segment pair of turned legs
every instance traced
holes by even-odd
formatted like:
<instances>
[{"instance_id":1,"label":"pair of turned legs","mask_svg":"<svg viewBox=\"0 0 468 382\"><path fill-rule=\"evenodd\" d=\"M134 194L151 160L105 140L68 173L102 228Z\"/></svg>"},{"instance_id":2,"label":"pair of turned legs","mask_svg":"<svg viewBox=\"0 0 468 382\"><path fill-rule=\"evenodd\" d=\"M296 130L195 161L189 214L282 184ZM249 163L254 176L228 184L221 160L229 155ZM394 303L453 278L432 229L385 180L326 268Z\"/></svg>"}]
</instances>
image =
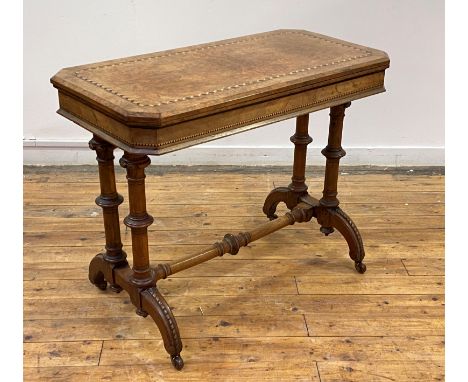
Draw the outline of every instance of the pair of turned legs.
<instances>
[{"instance_id":1,"label":"pair of turned legs","mask_svg":"<svg viewBox=\"0 0 468 382\"><path fill-rule=\"evenodd\" d=\"M124 220L124 224L131 229L133 260L132 269L128 264L121 240L118 207L123 201L123 197L117 193L114 168L114 146L95 135L89 144L90 148L96 151L99 171L101 194L96 198L96 202L103 210L106 243L104 252L97 255L90 263L89 272L89 280L100 289L105 290L108 283L112 291L119 292L125 289L128 293L132 302L137 308L136 313L144 317L149 314L157 325L161 333L166 351L170 354L172 363L177 370L183 369L183 361L180 355L182 344L177 324L169 306L157 289L156 280L166 277L164 265L154 269L150 267L147 229L153 222L152 216L147 213L145 190L145 168L151 163L148 155L124 153L119 163L126 169L129 195L129 214ZM364 257L364 250L360 234L351 219L338 207L337 184L339 161L345 154L341 146L344 112L350 103L331 107L328 145L322 152L327 159L323 196L319 201L308 194L305 182L305 171L307 146L312 140L308 134L308 114L297 117L296 131L291 140L295 146L292 182L289 186L276 188L266 198L263 209L266 215L272 220L276 219L276 207L282 201L296 214L298 205L307 207L308 217L303 222L315 217L321 226L321 230L326 236L337 229L348 243L350 257L354 260L356 268L360 273L364 273L366 268L362 261ZM228 248L237 241L237 249L229 253L236 254L239 248L239 241L246 241L240 245L246 245L251 238L248 234L240 234L240 240L230 235L225 236L225 249L219 249L219 255L229 252ZM213 258L213 249L209 249L208 257ZM281 223L271 231L285 224ZM220 247L218 242L213 248ZM286 224L293 224L294 220Z\"/></svg>"},{"instance_id":2,"label":"pair of turned legs","mask_svg":"<svg viewBox=\"0 0 468 382\"><path fill-rule=\"evenodd\" d=\"M165 348L170 355L174 367L179 370L183 368L183 361L180 355L182 345L177 324L170 308L156 287L156 279L153 271L150 267L147 228L153 223L153 217L146 212L145 183L145 169L150 163L149 157L145 155L135 155L126 152L120 160L121 167L126 168L128 185L129 201L129 214L124 220L124 224L131 229L133 260L133 264L130 270L121 240L118 207L123 201L123 197L117 193L115 180L113 146L95 135L89 143L90 148L96 151L99 171L101 194L96 198L96 202L103 210L106 243L104 252L94 257L89 266L89 280L100 289L105 290L109 282L111 290L117 293L125 289L128 293L132 302L137 308L136 313L144 317L149 314L158 326L163 339Z\"/></svg>"},{"instance_id":3,"label":"pair of turned legs","mask_svg":"<svg viewBox=\"0 0 468 382\"><path fill-rule=\"evenodd\" d=\"M327 146L321 152L326 158L326 164L323 195L320 200L316 200L307 193L308 188L305 182L305 173L307 146L312 140L308 133L308 127L309 115L300 115L296 121L296 132L290 139L295 144L292 182L286 187L279 187L271 191L264 202L263 211L271 220L277 218L275 213L277 205L281 202L285 203L288 209L293 209L301 200L314 206L313 215L321 226L320 231L327 236L337 230L343 235L349 247L349 255L355 263L356 270L360 273L365 273L366 267L363 261L365 254L361 236L357 228L350 218L338 207L339 203L337 196L337 187L339 167L339 160L347 154L341 146L343 123L346 108L352 103L347 103L330 108L330 120L328 142Z\"/></svg>"}]
</instances>

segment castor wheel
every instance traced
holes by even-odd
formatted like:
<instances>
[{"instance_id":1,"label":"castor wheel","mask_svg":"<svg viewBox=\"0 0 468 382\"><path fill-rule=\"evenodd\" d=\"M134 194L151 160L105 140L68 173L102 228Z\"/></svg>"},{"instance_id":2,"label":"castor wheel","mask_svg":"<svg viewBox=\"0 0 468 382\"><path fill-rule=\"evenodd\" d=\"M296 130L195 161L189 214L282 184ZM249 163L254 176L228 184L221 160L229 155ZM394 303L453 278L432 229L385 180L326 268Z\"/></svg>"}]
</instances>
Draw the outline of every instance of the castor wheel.
<instances>
[{"instance_id":1,"label":"castor wheel","mask_svg":"<svg viewBox=\"0 0 468 382\"><path fill-rule=\"evenodd\" d=\"M272 221L278 218L278 215L274 214L267 216L270 221Z\"/></svg>"},{"instance_id":2,"label":"castor wheel","mask_svg":"<svg viewBox=\"0 0 468 382\"><path fill-rule=\"evenodd\" d=\"M104 291L107 289L107 283L105 280L101 282L94 283L95 286L101 290Z\"/></svg>"},{"instance_id":3,"label":"castor wheel","mask_svg":"<svg viewBox=\"0 0 468 382\"><path fill-rule=\"evenodd\" d=\"M366 272L366 265L362 262L355 262L355 267L357 271L358 272L362 274Z\"/></svg>"},{"instance_id":4,"label":"castor wheel","mask_svg":"<svg viewBox=\"0 0 468 382\"><path fill-rule=\"evenodd\" d=\"M171 356L171 361L175 369L180 370L183 368L184 364L184 362L180 355L178 354L179 355Z\"/></svg>"},{"instance_id":5,"label":"castor wheel","mask_svg":"<svg viewBox=\"0 0 468 382\"><path fill-rule=\"evenodd\" d=\"M115 284L110 284L109 287L112 292L116 293L120 293L123 289L119 285Z\"/></svg>"},{"instance_id":6,"label":"castor wheel","mask_svg":"<svg viewBox=\"0 0 468 382\"><path fill-rule=\"evenodd\" d=\"M147 312L144 310L140 308L138 309L136 309L136 314L142 317L146 317L148 316L148 312Z\"/></svg>"},{"instance_id":7,"label":"castor wheel","mask_svg":"<svg viewBox=\"0 0 468 382\"><path fill-rule=\"evenodd\" d=\"M320 229L321 232L326 236L327 236L334 232L334 228L332 227L326 227L322 226Z\"/></svg>"}]
</instances>

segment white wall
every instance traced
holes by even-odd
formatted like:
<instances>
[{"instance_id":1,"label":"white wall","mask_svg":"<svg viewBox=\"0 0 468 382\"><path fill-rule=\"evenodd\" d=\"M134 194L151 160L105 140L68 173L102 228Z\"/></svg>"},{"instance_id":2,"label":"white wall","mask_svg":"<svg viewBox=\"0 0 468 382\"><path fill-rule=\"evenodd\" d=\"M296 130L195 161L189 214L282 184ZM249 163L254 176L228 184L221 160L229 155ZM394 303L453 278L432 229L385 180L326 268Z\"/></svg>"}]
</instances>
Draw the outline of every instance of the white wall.
<instances>
[{"instance_id":1,"label":"white wall","mask_svg":"<svg viewBox=\"0 0 468 382\"><path fill-rule=\"evenodd\" d=\"M347 112L343 144L349 155L342 161L347 164L414 165L444 165L444 0L254 0L200 0L194 1L168 0L86 0L74 1L52 0L24 0L24 162L38 164L93 163L93 154L85 149L91 134L54 113L58 106L56 91L49 82L50 77L64 67L185 46L281 28L307 29L384 50L390 55L391 66L386 75L387 93L356 101ZM290 120L248 132L154 159L153 163L256 163L289 164L292 144L288 140L294 129L294 121ZM310 133L314 139L312 147L323 147L326 142L328 111L312 114ZM319 157L319 150L313 150L312 160Z\"/></svg>"}]
</instances>

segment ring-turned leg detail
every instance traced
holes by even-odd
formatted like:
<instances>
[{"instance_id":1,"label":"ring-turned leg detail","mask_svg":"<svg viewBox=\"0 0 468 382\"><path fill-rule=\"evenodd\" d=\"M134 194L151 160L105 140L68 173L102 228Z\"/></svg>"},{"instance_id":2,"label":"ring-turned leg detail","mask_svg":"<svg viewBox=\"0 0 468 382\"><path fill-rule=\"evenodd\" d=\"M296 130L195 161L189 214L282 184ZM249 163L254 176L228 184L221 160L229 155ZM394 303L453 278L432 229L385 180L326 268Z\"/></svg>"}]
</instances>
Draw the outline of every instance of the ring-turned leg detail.
<instances>
[{"instance_id":1,"label":"ring-turned leg detail","mask_svg":"<svg viewBox=\"0 0 468 382\"><path fill-rule=\"evenodd\" d=\"M339 166L340 159L347 154L341 145L344 115L345 117L345 109L350 106L350 102L344 104L335 106L330 109L330 118L328 142L327 146L322 150L322 154L326 157L326 165L323 195L319 202L320 206L316 207L316 215L318 223L321 225L320 231L327 236L332 233L337 229L343 236L348 244L350 257L355 261L355 268L360 274L366 271L366 265L362 262L365 255L364 248L361 236L356 226L349 216L338 207L339 203L337 196L338 192L337 189Z\"/></svg>"},{"instance_id":2,"label":"ring-turned leg detail","mask_svg":"<svg viewBox=\"0 0 468 382\"><path fill-rule=\"evenodd\" d=\"M101 289L106 289L106 279L110 285L110 289L114 292L119 293L123 289L115 282L114 271L115 268L124 267L128 266L125 253L122 248L118 207L123 201L123 197L117 193L115 178L114 163L114 157L113 152L115 147L96 135L89 141L89 147L96 152L96 157L98 164L100 184L100 195L95 199L96 204L102 208L106 243L104 252L94 258L89 267L89 277L90 281ZM107 268L103 262L107 262L112 270L110 274L106 274Z\"/></svg>"},{"instance_id":3,"label":"ring-turned leg detail","mask_svg":"<svg viewBox=\"0 0 468 382\"><path fill-rule=\"evenodd\" d=\"M312 142L312 138L308 135L308 130L309 114L297 116L296 123L296 129L295 134L289 139L295 144L292 182L286 187L279 187L272 190L267 197L264 203L263 211L270 220L276 219L278 217L275 212L277 207L280 202L284 202L290 211L299 204L301 197L307 195L307 191L308 187L305 183L305 171L306 163L307 145Z\"/></svg>"},{"instance_id":4,"label":"ring-turned leg detail","mask_svg":"<svg viewBox=\"0 0 468 382\"><path fill-rule=\"evenodd\" d=\"M172 365L178 370L182 370L184 363L180 355L182 348L182 343L180 337L179 330L175 319L169 306L156 287L152 287L145 290L141 293L141 297L143 310L151 316L158 327L162 337L166 351L170 354Z\"/></svg>"},{"instance_id":5,"label":"ring-turned leg detail","mask_svg":"<svg viewBox=\"0 0 468 382\"><path fill-rule=\"evenodd\" d=\"M129 197L129 213L124 220L124 224L131 229L132 249L133 256L132 273L131 280L136 287L144 289L155 286L154 276L150 268L148 240L148 232L147 228L153 223L153 217L147 213L146 206L145 181L145 169L151 162L147 155L138 155L125 152L120 161L121 166L125 168L127 172L128 189Z\"/></svg>"}]
</instances>

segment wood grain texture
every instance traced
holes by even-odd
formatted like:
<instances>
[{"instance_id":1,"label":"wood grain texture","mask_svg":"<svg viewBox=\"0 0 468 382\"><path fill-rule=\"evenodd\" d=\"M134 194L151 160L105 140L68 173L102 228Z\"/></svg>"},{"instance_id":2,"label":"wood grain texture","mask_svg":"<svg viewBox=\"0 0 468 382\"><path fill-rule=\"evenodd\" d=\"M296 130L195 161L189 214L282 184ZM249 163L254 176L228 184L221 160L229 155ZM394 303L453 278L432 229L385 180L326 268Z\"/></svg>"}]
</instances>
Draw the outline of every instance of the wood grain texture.
<instances>
[{"instance_id":1,"label":"wood grain texture","mask_svg":"<svg viewBox=\"0 0 468 382\"><path fill-rule=\"evenodd\" d=\"M257 294L275 294L279 293L288 294L296 294L297 290L294 278L293 276L285 277L240 277L220 279L219 285L214 284L208 277L200 277L184 278L180 277L161 281L159 287L162 293L168 297L172 296L189 295L220 295L224 296L244 294L248 295ZM59 280L37 280L24 282L25 289L24 294L24 299L33 298L38 299L42 297L51 298L51 294L57 298L69 296L68 289L73 288L75 298L96 296L96 291L85 284L81 280L77 280L57 279Z\"/></svg>"},{"instance_id":2,"label":"wood grain texture","mask_svg":"<svg viewBox=\"0 0 468 382\"><path fill-rule=\"evenodd\" d=\"M139 365L137 366L98 366L85 368L81 367L60 367L26 368L24 374L25 380L33 382L38 381L79 382L90 380L126 382L130 382L181 381L181 375L174 372L170 365ZM273 362L261 363L247 362L245 363L226 363L207 368L200 367L203 363L194 365L189 369L184 371L183 381L207 381L205 380L236 382L240 380L247 381L257 381L260 375L262 381L298 381L321 382L318 375L318 371L315 363L305 365L300 362L292 362L279 370Z\"/></svg>"},{"instance_id":3,"label":"wood grain texture","mask_svg":"<svg viewBox=\"0 0 468 382\"><path fill-rule=\"evenodd\" d=\"M227 231L235 227L239 229L247 229L265 223L265 219L261 217L238 217L232 216L229 220L225 217L190 216L186 218L178 217L156 217L153 224L149 228L149 232L154 231L173 230L174 228L185 229L193 229L204 230L216 228L222 230ZM386 228L391 229L397 226L401 228L409 228L417 225L419 229L444 228L444 216L424 216L426 217L401 215L373 216L366 215L357 217L353 216L355 223L362 229L379 229ZM24 222L25 231L32 232L56 231L58 229L69 231L80 228L80 231L97 231L102 230L102 223L100 215L87 218L48 218L46 217L38 219L25 217ZM293 229L313 230L312 226L305 224L295 225ZM285 227L285 231L293 227Z\"/></svg>"},{"instance_id":4,"label":"wood grain texture","mask_svg":"<svg viewBox=\"0 0 468 382\"><path fill-rule=\"evenodd\" d=\"M289 30L280 30L211 43L91 64L64 69L52 78L53 85L77 93L91 101L112 105L114 110L131 115L162 120L174 115L207 109L220 109L220 104L232 104L241 99L256 99L288 89L293 90L297 88L322 82L330 77L334 78L347 77L373 67L384 68L388 65L388 56L383 52L307 31Z\"/></svg>"},{"instance_id":5,"label":"wood grain texture","mask_svg":"<svg viewBox=\"0 0 468 382\"><path fill-rule=\"evenodd\" d=\"M24 320L24 336L27 341L77 341L105 339L151 339L160 337L159 330L151 319L143 319L134 315L130 318L106 318L104 327L101 318L76 319L70 318L65 321L49 320ZM244 337L260 336L264 337L307 336L307 331L304 319L300 314L288 318L287 323L281 316L263 316L214 316L180 317L178 321L181 328L182 338L231 337L235 336Z\"/></svg>"},{"instance_id":6,"label":"wood grain texture","mask_svg":"<svg viewBox=\"0 0 468 382\"><path fill-rule=\"evenodd\" d=\"M86 341L68 342L61 341L57 342L31 343L23 343L24 367L35 367L33 368L56 366L93 366L98 364L101 354L103 345L103 341L94 341L84 340Z\"/></svg>"},{"instance_id":7,"label":"wood grain texture","mask_svg":"<svg viewBox=\"0 0 468 382\"><path fill-rule=\"evenodd\" d=\"M320 266L320 261L325 262L343 258L342 254L346 249L346 244L341 242L333 242L323 241L319 246L312 244L303 244L289 243L287 247L271 243L253 243L248 247L244 248L242 256L237 259L231 259L227 258L222 260L228 262L236 260L236 264L243 270L243 261L247 265L249 260L295 260L317 261ZM74 247L65 244L66 250L65 252L62 243L57 242L55 246L50 245L40 246L30 246L24 249L24 256L25 270L31 264L52 263L57 262L57 266L63 265L67 263L87 263L89 254L101 250L102 243L98 246L94 245ZM387 259L394 260L400 258L400 254L404 252L406 260L420 257L422 252L430 258L440 258L444 256L444 242L436 242L377 244L366 245L372 257L371 261L379 259ZM151 245L150 250L150 258L153 263L160 260L170 260L186 254L193 250L199 250L203 248L203 244L194 244L165 245ZM208 263L201 266L212 266Z\"/></svg>"},{"instance_id":8,"label":"wood grain texture","mask_svg":"<svg viewBox=\"0 0 468 382\"><path fill-rule=\"evenodd\" d=\"M445 274L445 258L438 258L428 257L417 261L410 259L406 258L402 260L403 263L409 275L414 276L441 276Z\"/></svg>"},{"instance_id":9,"label":"wood grain texture","mask_svg":"<svg viewBox=\"0 0 468 382\"><path fill-rule=\"evenodd\" d=\"M45 205L25 205L24 296L24 373L26 381L78 381L89 380L136 381L203 380L210 381L266 380L350 381L442 381L444 377L444 284L443 177L405 176L368 175L374 195L391 190L399 200L410 191L441 194L442 203L428 200L423 204L382 204L370 193L364 209L354 203L345 205L349 212L354 206L366 245L368 272L363 275L355 274L347 256L347 247L340 236L320 237L317 223L285 230L264 241L252 243L236 256L214 260L161 281L159 285L179 323L184 345L185 368L179 374L169 363L158 331L151 320L137 317L127 295L98 291L86 281L86 264L104 245L104 232L90 236L102 214L99 208L73 204L58 206L53 184L64 180L71 195L79 195L81 185L97 175L94 170L77 177L68 172L42 173L26 174L25 191L43 194ZM169 261L200 250L226 228L242 227L242 220L250 227L260 220L260 213L251 215L247 196L249 177L248 173L244 191L229 212L214 206L210 210L201 200L191 205L154 205L155 222L162 230L150 231L150 262ZM184 174L168 175L174 187L213 187L205 174L192 173L186 178ZM272 179L289 179L279 172L254 175L268 192ZM227 193L229 186L242 187L242 177L231 179L228 173L219 175ZM353 174L344 176L351 192L367 177ZM121 223L124 249L129 250L130 234ZM194 228L187 234L179 234L184 218ZM93 180L94 186L83 184L89 194L99 194L99 185ZM210 218L217 224L214 228L203 226ZM384 230L391 221L402 227ZM55 230L61 223L67 228L62 233ZM152 176L147 176L149 188L154 184ZM156 188L157 194L166 192Z\"/></svg>"},{"instance_id":10,"label":"wood grain texture","mask_svg":"<svg viewBox=\"0 0 468 382\"><path fill-rule=\"evenodd\" d=\"M419 381L445 381L444 370L444 365L443 361L433 362L434 361L424 362L419 361L405 362L394 361L392 362L364 362L360 363L352 362L342 362L336 362L318 363L318 368L322 382L359 382L363 381L370 382L381 382L395 380L395 376L399 376L397 380L402 382Z\"/></svg>"},{"instance_id":11,"label":"wood grain texture","mask_svg":"<svg viewBox=\"0 0 468 382\"><path fill-rule=\"evenodd\" d=\"M243 217L247 218L258 217L262 217L263 213L257 204L251 203L226 203L222 209L217 205L211 205L204 202L200 204L180 204L176 201L171 204L160 205L154 206L149 204L148 209L157 208L159 217L176 217L180 218L199 217ZM444 203L433 204L427 203L373 203L368 200L357 204L344 203L340 204L353 216L360 215L377 215L379 219L391 218L392 215L429 216L435 217L444 215ZM91 205L58 205L49 200L49 204L37 205L28 204L24 206L27 211L27 217L97 217L100 213L100 209ZM125 212L128 210L124 206L121 210ZM279 209L284 208L280 204Z\"/></svg>"},{"instance_id":12,"label":"wood grain texture","mask_svg":"<svg viewBox=\"0 0 468 382\"><path fill-rule=\"evenodd\" d=\"M255 294L242 296L242 304L239 304L239 295L204 295L172 296L167 299L171 306L176 317L183 316L210 316L231 315L236 316L247 315L251 316L264 314L268 315L315 314L344 314L348 317L362 317L366 314L373 317L398 317L405 314L428 317L441 317L444 313L445 304L443 295L434 294L382 295L328 295L301 295L283 294L279 292L273 295ZM68 299L62 296L56 297L28 298L24 300L24 315L31 319L53 319L63 312L68 312L77 318L121 317L134 317L134 312L130 303L128 296L120 295L113 297L108 293L95 295L78 294L75 299ZM349 306L354 307L350 312Z\"/></svg>"},{"instance_id":13,"label":"wood grain texture","mask_svg":"<svg viewBox=\"0 0 468 382\"><path fill-rule=\"evenodd\" d=\"M193 268L185 269L183 273L175 273L173 277L183 278L200 276L207 277L254 277L258 275L258 268L263 269L262 277L271 277L294 276L298 277L307 276L318 277L322 275L348 275L353 266L346 258L334 259L321 258L306 260L265 260L247 259L237 260L228 257L223 259L217 258L205 263L200 264ZM82 280L88 270L88 264L83 262L53 263L40 262L40 263L24 265L23 274L23 280L51 280L55 279ZM385 275L406 275L407 271L400 259L370 259L368 263L375 268L380 268ZM153 264L157 264L171 261L174 259L153 258ZM429 272L429 265L425 272ZM438 273L435 269L432 273Z\"/></svg>"},{"instance_id":14,"label":"wood grain texture","mask_svg":"<svg viewBox=\"0 0 468 382\"><path fill-rule=\"evenodd\" d=\"M391 230L383 229L363 230L362 237L368 245L404 243L414 245L425 242L436 243L444 243L444 230L435 228L427 229L402 229L397 227ZM73 247L92 246L99 249L104 241L104 232L69 231L55 232L25 232L23 238L25 246L69 246ZM149 236L149 245L192 244L210 245L219 239L220 234L224 234L224 231L214 229L210 230L181 230L161 231ZM257 243L270 244L288 243L303 244L316 244L324 242L335 243L340 243L343 239L338 233L331 235L325 239L316 231L293 228L279 231L264 239L260 239ZM130 233L123 233L122 238L125 247L129 246L131 242ZM427 236L422 236L423 232L427 232ZM311 226L319 227L311 222Z\"/></svg>"},{"instance_id":15,"label":"wood grain texture","mask_svg":"<svg viewBox=\"0 0 468 382\"><path fill-rule=\"evenodd\" d=\"M301 360L305 363L313 361L323 361L338 362L343 360L364 362L368 359L378 359L382 361L441 361L444 356L444 344L443 337L434 336L423 339L412 337L289 337L223 338L191 339L186 342L187 358L194 362L202 362L207 358L216 363L222 363L231 361L240 362L291 362L295 360ZM133 340L123 341L111 340L104 343L100 364L108 366L113 365L142 365L163 362L164 352L149 351L157 341ZM223 352L213 351L216 345L223 347Z\"/></svg>"},{"instance_id":16,"label":"wood grain texture","mask_svg":"<svg viewBox=\"0 0 468 382\"><path fill-rule=\"evenodd\" d=\"M148 192L148 205L163 205L172 204L176 201L180 204L184 205L209 203L215 205L235 204L242 200L244 204L257 205L256 210L261 210L261 205L265 197L264 193L252 193L247 191L242 192L219 194L207 192L199 192L191 194L184 191L173 190L172 192L162 192L154 193ZM347 204L362 203L372 198L373 203L394 204L403 204L407 203L418 204L430 203L431 204L444 203L444 192L417 192L413 191L405 192L384 192L376 193L374 190L370 191L363 190L358 193L354 190L340 192L340 196L345 200ZM70 201L67 199L60 200L60 196L66 191L65 186L57 186L46 195L24 190L24 201L26 205L47 205L54 195L56 201L55 205L70 205ZM89 205L93 198L89 190L73 190L73 195L75 196L73 205ZM127 194L122 187L122 195L127 198Z\"/></svg>"}]
</instances>

